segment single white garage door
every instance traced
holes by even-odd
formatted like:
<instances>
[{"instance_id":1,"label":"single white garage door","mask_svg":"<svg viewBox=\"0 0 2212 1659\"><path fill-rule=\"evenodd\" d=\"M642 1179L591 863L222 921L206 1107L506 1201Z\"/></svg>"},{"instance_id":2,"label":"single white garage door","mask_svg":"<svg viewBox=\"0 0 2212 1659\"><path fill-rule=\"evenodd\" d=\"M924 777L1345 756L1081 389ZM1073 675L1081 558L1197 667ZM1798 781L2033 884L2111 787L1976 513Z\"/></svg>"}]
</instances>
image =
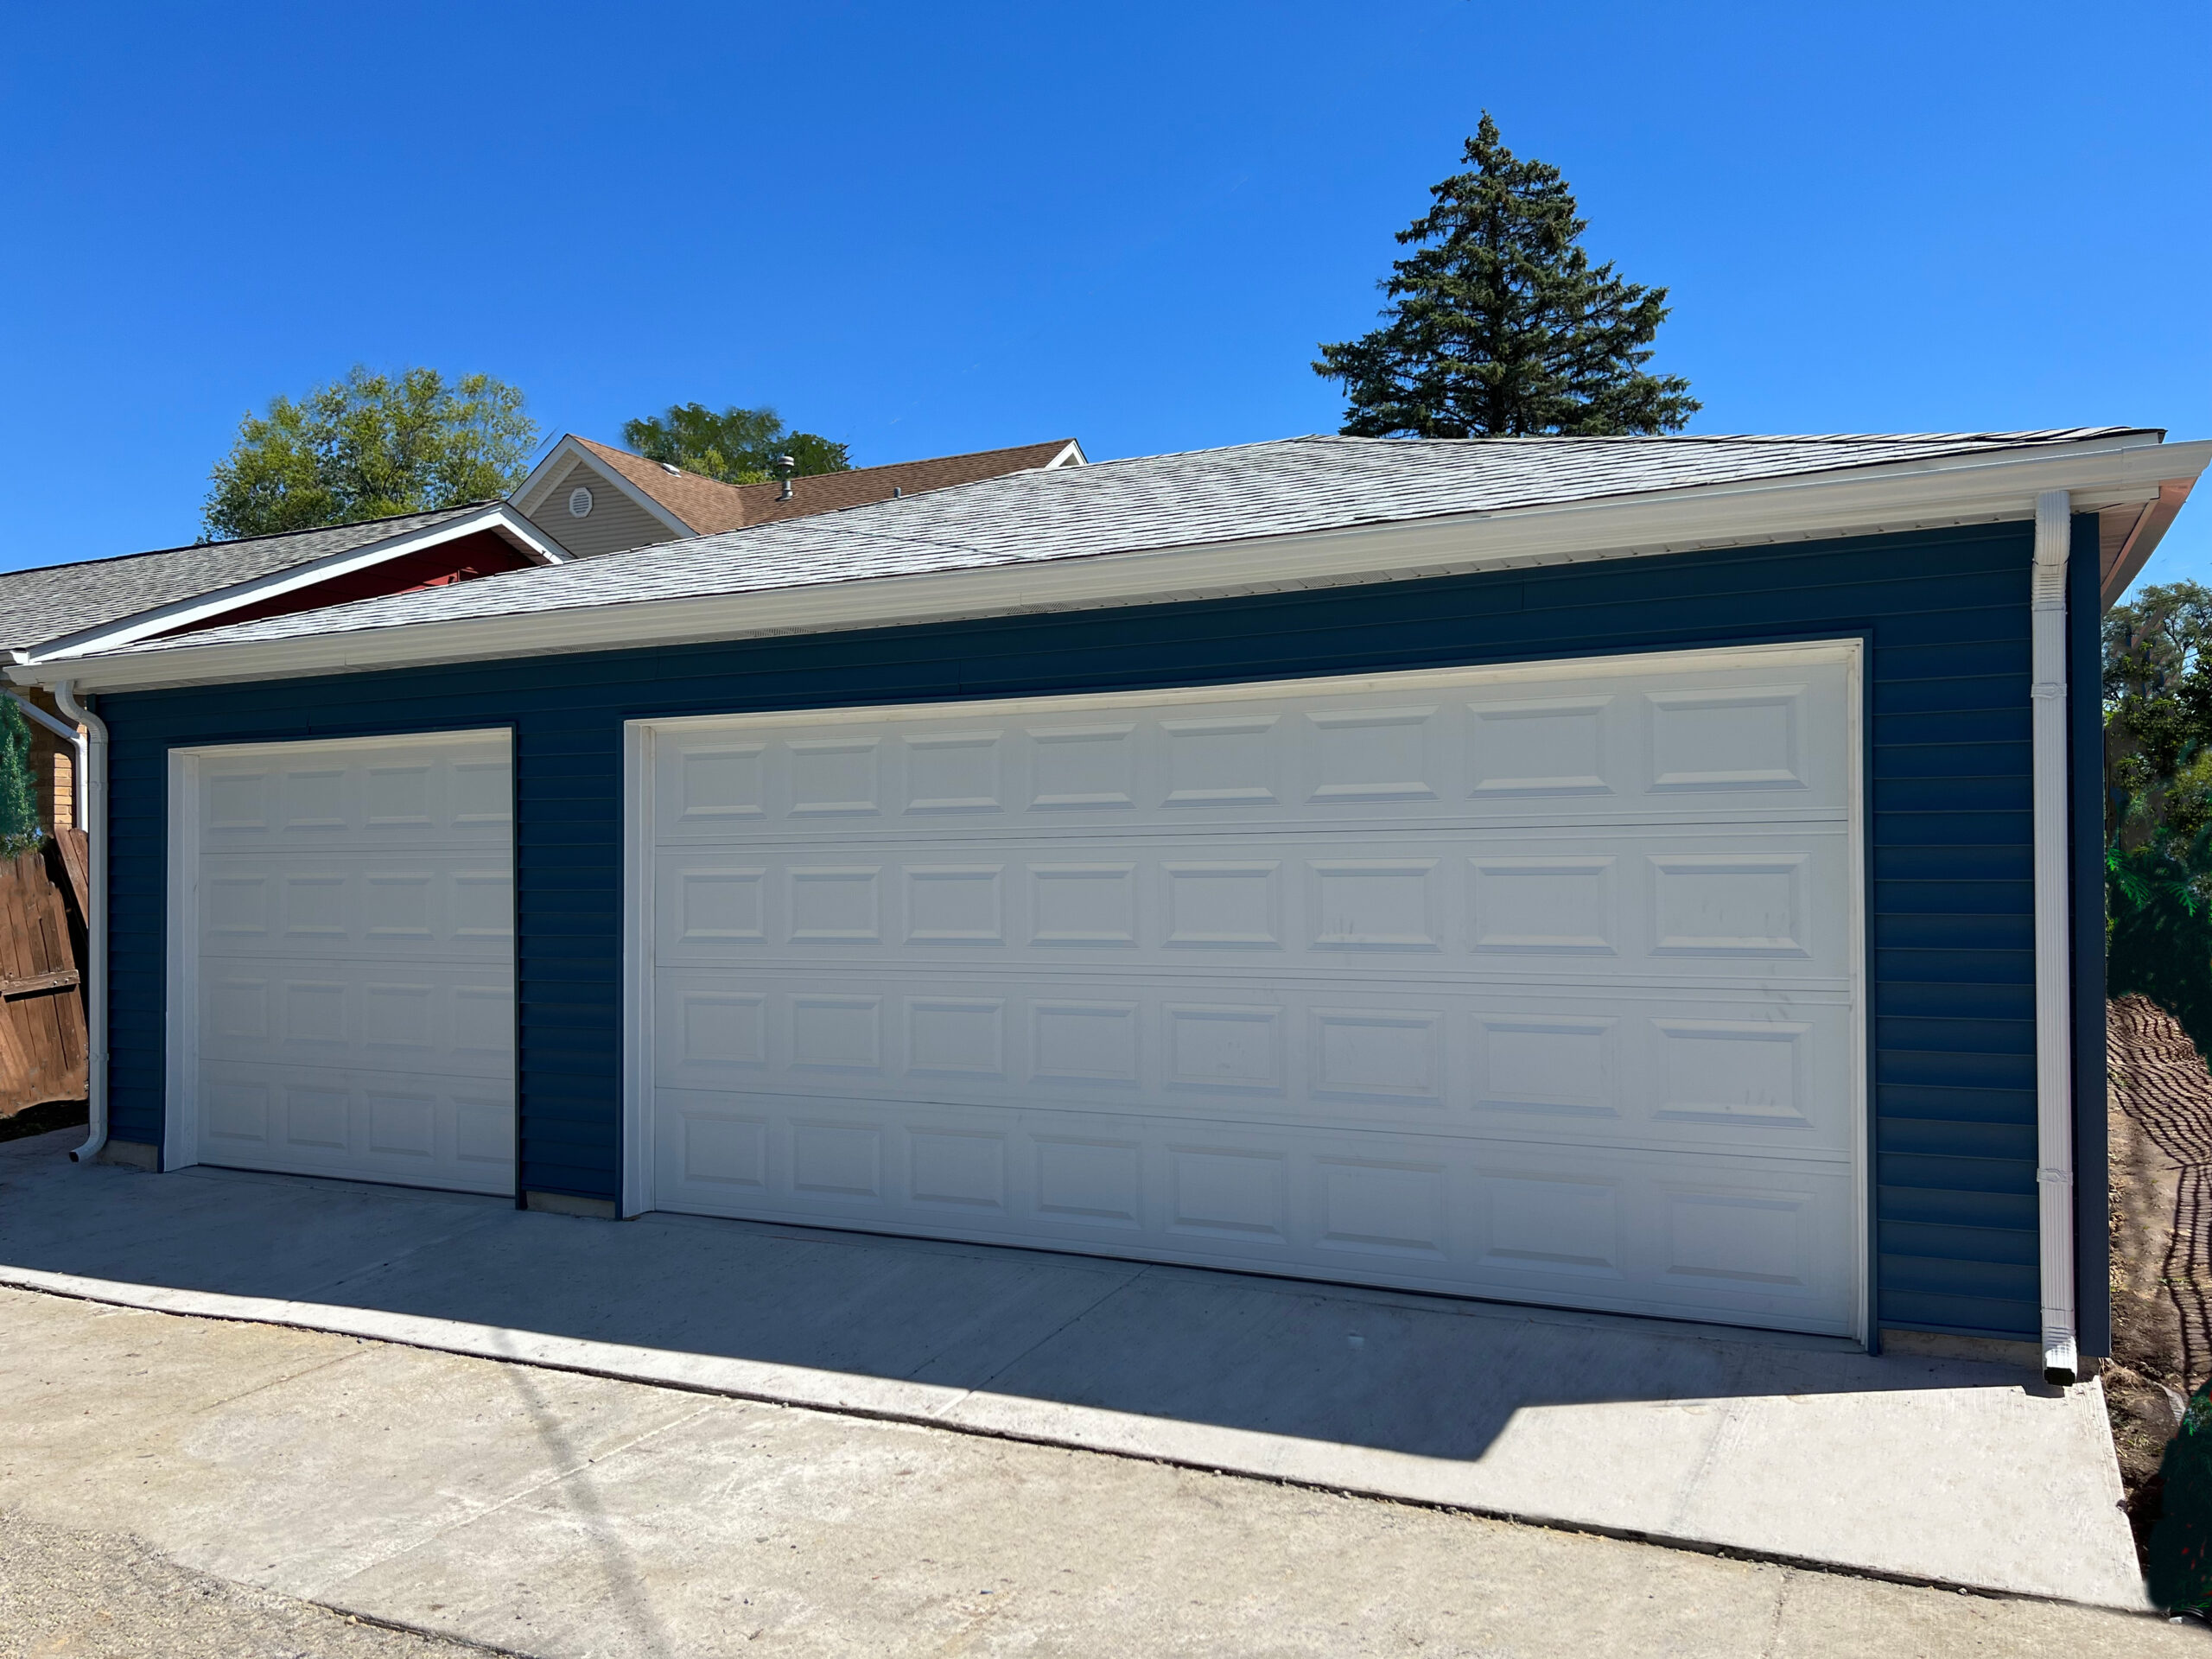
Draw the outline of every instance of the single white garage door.
<instances>
[{"instance_id":1,"label":"single white garage door","mask_svg":"<svg viewBox=\"0 0 2212 1659\"><path fill-rule=\"evenodd\" d=\"M513 1191L515 1156L511 772L507 734L500 732L177 751L173 753L171 1164L198 1162L496 1193Z\"/></svg>"},{"instance_id":2,"label":"single white garage door","mask_svg":"<svg viewBox=\"0 0 2212 1659\"><path fill-rule=\"evenodd\" d=\"M638 1154L632 1206L797 1221L1830 1333L1859 1332L1863 1241L1857 648L1824 645L1082 698L690 720L633 725Z\"/></svg>"}]
</instances>

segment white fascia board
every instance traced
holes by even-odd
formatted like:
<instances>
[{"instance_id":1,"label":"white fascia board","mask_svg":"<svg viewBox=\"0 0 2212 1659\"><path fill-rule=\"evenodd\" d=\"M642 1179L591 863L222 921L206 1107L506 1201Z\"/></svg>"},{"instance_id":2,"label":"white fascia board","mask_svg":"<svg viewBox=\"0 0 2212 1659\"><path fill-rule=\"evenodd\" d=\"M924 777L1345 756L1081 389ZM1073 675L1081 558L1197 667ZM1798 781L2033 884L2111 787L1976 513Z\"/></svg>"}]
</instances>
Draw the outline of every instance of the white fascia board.
<instances>
[{"instance_id":1,"label":"white fascia board","mask_svg":"<svg viewBox=\"0 0 2212 1659\"><path fill-rule=\"evenodd\" d=\"M1089 464L1078 441L1071 439L1054 457L1045 464L1042 470L1052 470L1065 466L1083 467Z\"/></svg>"},{"instance_id":2,"label":"white fascia board","mask_svg":"<svg viewBox=\"0 0 2212 1659\"><path fill-rule=\"evenodd\" d=\"M494 503L480 511L425 531L410 532L101 625L34 645L21 654L33 663L116 650L181 626L209 621L228 613L487 530L497 531L550 564L568 562L565 551L548 546L542 533L503 503Z\"/></svg>"},{"instance_id":3,"label":"white fascia board","mask_svg":"<svg viewBox=\"0 0 2212 1659\"><path fill-rule=\"evenodd\" d=\"M681 538L690 538L700 533L676 516L672 511L622 476L577 442L574 435L567 434L509 499L518 512L530 515L545 505L543 497L558 480L564 467L556 464L580 461L591 472Z\"/></svg>"},{"instance_id":4,"label":"white fascia board","mask_svg":"<svg viewBox=\"0 0 2212 1659\"><path fill-rule=\"evenodd\" d=\"M19 683L68 677L95 690L249 681L562 652L639 648L1205 599L1904 531L1955 525L2032 519L2038 494L2065 488L2078 511L2157 499L2164 482L2212 464L2212 442L2121 445L2101 441L2048 449L1996 452L1837 473L1755 480L1635 496L1261 538L683 598L155 651L10 670Z\"/></svg>"}]
</instances>

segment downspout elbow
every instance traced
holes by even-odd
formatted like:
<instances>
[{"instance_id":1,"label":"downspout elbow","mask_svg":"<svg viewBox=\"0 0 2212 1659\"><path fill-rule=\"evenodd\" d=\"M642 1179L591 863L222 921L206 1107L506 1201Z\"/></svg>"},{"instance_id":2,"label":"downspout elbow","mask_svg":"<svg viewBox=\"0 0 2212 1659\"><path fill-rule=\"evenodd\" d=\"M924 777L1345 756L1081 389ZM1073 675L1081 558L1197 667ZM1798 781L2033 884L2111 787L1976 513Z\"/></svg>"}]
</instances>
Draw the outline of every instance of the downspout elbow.
<instances>
[{"instance_id":1,"label":"downspout elbow","mask_svg":"<svg viewBox=\"0 0 2212 1659\"><path fill-rule=\"evenodd\" d=\"M52 687L57 708L86 732L86 762L82 770L82 824L87 837L88 890L86 922L89 958L86 979L89 1032L87 1094L88 1137L69 1154L74 1162L97 1158L107 1142L109 1132L108 903L108 732L102 719L76 700L70 681L61 680Z\"/></svg>"}]
</instances>

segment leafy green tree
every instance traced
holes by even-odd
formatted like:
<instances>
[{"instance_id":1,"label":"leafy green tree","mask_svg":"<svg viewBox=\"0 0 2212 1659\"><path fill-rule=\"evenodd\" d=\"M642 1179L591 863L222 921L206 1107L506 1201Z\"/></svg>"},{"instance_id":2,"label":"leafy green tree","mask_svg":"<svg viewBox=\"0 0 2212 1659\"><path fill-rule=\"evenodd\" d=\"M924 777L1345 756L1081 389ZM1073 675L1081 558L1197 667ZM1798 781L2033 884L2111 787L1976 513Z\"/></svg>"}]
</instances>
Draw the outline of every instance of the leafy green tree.
<instances>
[{"instance_id":1,"label":"leafy green tree","mask_svg":"<svg viewBox=\"0 0 2212 1659\"><path fill-rule=\"evenodd\" d=\"M1676 432L1700 407L1683 378L1646 372L1657 328L1669 315L1668 290L1624 282L1610 262L1593 268L1578 242L1587 226L1557 168L1517 158L1500 143L1497 127L1486 111L1464 151L1469 168L1432 187L1433 207L1395 238L1414 249L1379 285L1388 297L1382 327L1352 341L1321 346L1316 373L1344 385L1349 405L1342 430L1347 435L1452 438L1529 435L1618 435Z\"/></svg>"},{"instance_id":2,"label":"leafy green tree","mask_svg":"<svg viewBox=\"0 0 2212 1659\"><path fill-rule=\"evenodd\" d=\"M2192 582L2146 588L2135 601L2113 607L2102 621L2108 992L2115 997L2139 991L2173 1015L2207 1058L2212 1058L2212 592Z\"/></svg>"},{"instance_id":3,"label":"leafy green tree","mask_svg":"<svg viewBox=\"0 0 2212 1659\"><path fill-rule=\"evenodd\" d=\"M41 845L45 831L38 807L35 773L31 762L32 734L29 721L15 697L0 694L0 859L7 859Z\"/></svg>"},{"instance_id":4,"label":"leafy green tree","mask_svg":"<svg viewBox=\"0 0 2212 1659\"><path fill-rule=\"evenodd\" d=\"M467 375L449 381L435 370L413 367L393 378L356 365L343 380L315 388L297 402L279 395L263 415L244 416L232 451L214 467L204 512L204 534L210 541L261 535L448 506L504 496L520 482L537 433L519 391L485 374Z\"/></svg>"},{"instance_id":5,"label":"leafy green tree","mask_svg":"<svg viewBox=\"0 0 2212 1659\"><path fill-rule=\"evenodd\" d=\"M650 459L733 484L756 484L779 476L778 458L788 454L794 462L791 476L809 476L851 470L847 445L811 434L788 430L773 408L745 409L731 405L718 413L696 402L671 406L662 416L630 420L622 428L623 441L632 449Z\"/></svg>"}]
</instances>

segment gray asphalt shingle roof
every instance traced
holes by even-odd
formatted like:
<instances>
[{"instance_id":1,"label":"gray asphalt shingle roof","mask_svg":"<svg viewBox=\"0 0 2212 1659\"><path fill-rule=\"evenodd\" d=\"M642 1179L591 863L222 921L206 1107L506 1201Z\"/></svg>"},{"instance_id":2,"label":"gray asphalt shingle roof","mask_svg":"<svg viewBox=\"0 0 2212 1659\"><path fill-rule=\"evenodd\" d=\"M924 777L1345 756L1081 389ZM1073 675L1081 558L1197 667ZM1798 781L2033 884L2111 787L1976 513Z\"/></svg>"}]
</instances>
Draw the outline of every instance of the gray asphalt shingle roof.
<instances>
[{"instance_id":1,"label":"gray asphalt shingle roof","mask_svg":"<svg viewBox=\"0 0 2212 1659\"><path fill-rule=\"evenodd\" d=\"M989 566L1076 558L1606 498L2122 435L2144 429L2110 427L2016 433L1402 441L1313 436L1011 474L902 499L568 563L198 633L188 644L243 642L778 589Z\"/></svg>"},{"instance_id":2,"label":"gray asphalt shingle roof","mask_svg":"<svg viewBox=\"0 0 2212 1659\"><path fill-rule=\"evenodd\" d=\"M371 546L481 510L483 503L228 542L205 543L0 574L0 649L26 649L340 554Z\"/></svg>"}]
</instances>

